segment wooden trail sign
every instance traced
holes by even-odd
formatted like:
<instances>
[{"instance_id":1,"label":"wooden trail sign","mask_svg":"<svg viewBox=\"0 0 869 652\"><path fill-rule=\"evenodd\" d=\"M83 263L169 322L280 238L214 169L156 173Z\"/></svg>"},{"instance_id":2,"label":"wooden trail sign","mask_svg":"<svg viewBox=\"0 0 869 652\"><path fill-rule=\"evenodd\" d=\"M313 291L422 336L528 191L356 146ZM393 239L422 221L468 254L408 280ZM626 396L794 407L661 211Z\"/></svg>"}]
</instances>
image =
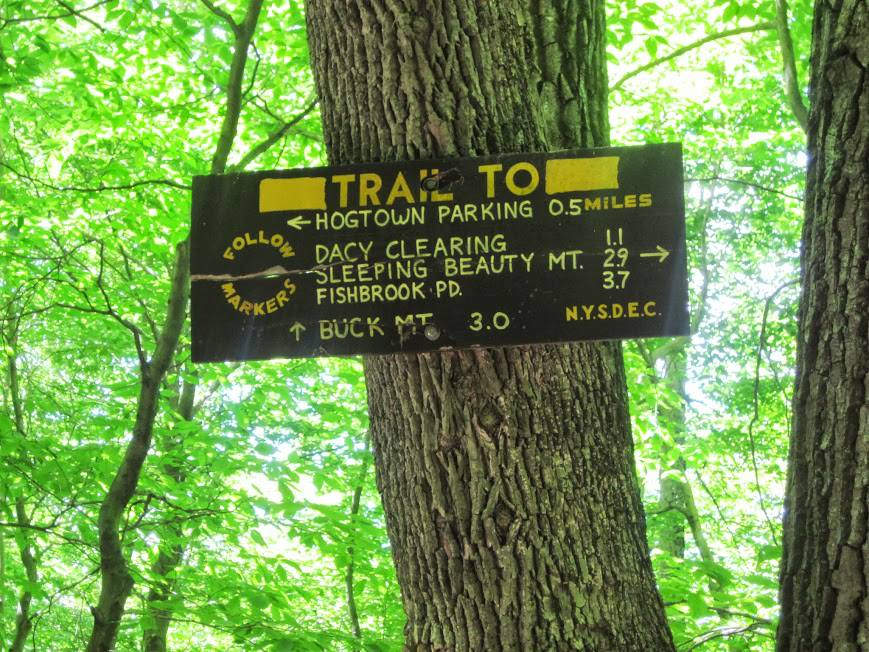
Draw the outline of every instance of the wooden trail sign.
<instances>
[{"instance_id":1,"label":"wooden trail sign","mask_svg":"<svg viewBox=\"0 0 869 652\"><path fill-rule=\"evenodd\" d=\"M418 161L194 177L193 189L191 279L193 360L198 362L289 357L431 351L444 348L684 335L689 331L681 145L676 144L430 161Z\"/></svg>"}]
</instances>

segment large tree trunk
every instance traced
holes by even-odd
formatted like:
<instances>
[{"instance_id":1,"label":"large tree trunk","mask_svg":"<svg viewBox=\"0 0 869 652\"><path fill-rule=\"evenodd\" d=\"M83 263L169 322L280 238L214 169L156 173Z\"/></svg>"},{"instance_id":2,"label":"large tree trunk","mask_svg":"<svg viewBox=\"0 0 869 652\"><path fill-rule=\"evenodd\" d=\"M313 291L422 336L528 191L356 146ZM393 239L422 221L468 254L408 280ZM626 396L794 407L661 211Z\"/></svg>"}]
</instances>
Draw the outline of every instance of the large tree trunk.
<instances>
[{"instance_id":1,"label":"large tree trunk","mask_svg":"<svg viewBox=\"0 0 869 652\"><path fill-rule=\"evenodd\" d=\"M835 3L816 1L813 31L809 159L802 264L803 291L799 316L798 365L784 525L784 553L781 575L781 618L778 634L778 650L848 651L869 650L869 542L866 523L869 518L869 208L869 9L865 0L845 0Z\"/></svg>"},{"instance_id":2,"label":"large tree trunk","mask_svg":"<svg viewBox=\"0 0 869 652\"><path fill-rule=\"evenodd\" d=\"M372 435L378 480L407 618L406 647L413 650L671 650L672 642L649 561L644 519L635 475L620 346L608 343L385 356L366 360ZM320 94L326 140L332 164L603 145L607 135L603 3L448 0L308 0L307 10L311 55Z\"/></svg>"}]
</instances>

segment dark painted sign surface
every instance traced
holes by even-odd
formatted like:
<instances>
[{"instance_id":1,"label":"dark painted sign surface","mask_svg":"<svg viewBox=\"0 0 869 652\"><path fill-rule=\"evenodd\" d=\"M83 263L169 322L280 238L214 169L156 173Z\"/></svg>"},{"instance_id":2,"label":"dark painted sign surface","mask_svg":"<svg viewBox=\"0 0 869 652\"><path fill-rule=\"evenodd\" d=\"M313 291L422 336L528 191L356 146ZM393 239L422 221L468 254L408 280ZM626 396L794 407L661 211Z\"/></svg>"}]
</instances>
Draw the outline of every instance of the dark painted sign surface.
<instances>
[{"instance_id":1,"label":"dark painted sign surface","mask_svg":"<svg viewBox=\"0 0 869 652\"><path fill-rule=\"evenodd\" d=\"M681 147L675 144L537 154L517 154L468 159L422 161L195 177L193 185L192 232L192 337L195 362L283 357L429 351L442 348L682 335L689 334Z\"/></svg>"}]
</instances>

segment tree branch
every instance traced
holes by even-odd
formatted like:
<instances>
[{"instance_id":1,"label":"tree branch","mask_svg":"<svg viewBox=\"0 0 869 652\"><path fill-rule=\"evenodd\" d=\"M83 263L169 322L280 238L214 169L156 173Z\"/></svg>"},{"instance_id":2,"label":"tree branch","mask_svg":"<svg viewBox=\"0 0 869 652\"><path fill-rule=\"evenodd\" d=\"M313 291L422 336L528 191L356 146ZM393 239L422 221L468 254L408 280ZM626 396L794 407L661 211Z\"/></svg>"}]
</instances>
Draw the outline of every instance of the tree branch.
<instances>
[{"instance_id":1,"label":"tree branch","mask_svg":"<svg viewBox=\"0 0 869 652\"><path fill-rule=\"evenodd\" d=\"M107 31L104 27L95 21L84 15L82 10L77 10L72 6L63 0L54 0L73 15L89 23L94 26L103 33Z\"/></svg>"},{"instance_id":2,"label":"tree branch","mask_svg":"<svg viewBox=\"0 0 869 652\"><path fill-rule=\"evenodd\" d=\"M784 90L790 107L798 123L803 131L807 133L808 125L808 113L799 86L795 60L794 47L788 23L788 8L786 0L776 0L776 26L783 64L783 78Z\"/></svg>"},{"instance_id":3,"label":"tree branch","mask_svg":"<svg viewBox=\"0 0 869 652\"><path fill-rule=\"evenodd\" d=\"M233 170L242 170L253 161L268 150L277 142L293 127L310 114L319 102L315 98L304 110L282 125L265 139L249 151L237 164L233 166Z\"/></svg>"},{"instance_id":4,"label":"tree branch","mask_svg":"<svg viewBox=\"0 0 869 652\"><path fill-rule=\"evenodd\" d=\"M691 641L699 641L687 648L687 652L694 650L717 638L724 638L737 635L748 632L753 632L757 629L763 626L763 623L754 622L744 627L738 628L724 628L712 631L695 638Z\"/></svg>"},{"instance_id":5,"label":"tree branch","mask_svg":"<svg viewBox=\"0 0 869 652\"><path fill-rule=\"evenodd\" d=\"M225 21L230 27L237 39L239 37L241 28L229 13L221 9L209 0L201 0L202 4L206 6L211 12Z\"/></svg>"},{"instance_id":6,"label":"tree branch","mask_svg":"<svg viewBox=\"0 0 869 652\"><path fill-rule=\"evenodd\" d=\"M226 113L222 124L218 142L211 166L211 174L222 174L225 170L227 161L237 129L241 108L242 86L250 43L259 15L264 0L251 0L246 13L244 21L236 35L233 58L231 63L227 91Z\"/></svg>"},{"instance_id":7,"label":"tree branch","mask_svg":"<svg viewBox=\"0 0 869 652\"><path fill-rule=\"evenodd\" d=\"M804 197L790 194L773 188L745 180L719 176L715 176L699 178L686 178L685 182L711 183L716 182L729 183L748 186L769 193L775 194L802 202L804 201Z\"/></svg>"},{"instance_id":8,"label":"tree branch","mask_svg":"<svg viewBox=\"0 0 869 652\"><path fill-rule=\"evenodd\" d=\"M147 361L142 342L142 335L141 331L135 324L124 318L114 310L107 291L103 283L103 276L105 264L104 247L104 243L100 242L99 255L100 261L100 265L96 284L100 292L106 307L106 314L108 314L131 333L133 337L140 365L140 371L144 374L147 368Z\"/></svg>"},{"instance_id":9,"label":"tree branch","mask_svg":"<svg viewBox=\"0 0 869 652\"><path fill-rule=\"evenodd\" d=\"M96 187L66 186L59 186L33 177L27 174L21 172L4 162L0 160L0 167L5 168L17 177L39 186L60 192L74 192L93 193L109 191L126 190L147 185L161 185L184 190L191 190L192 186L187 185L167 179L152 179L133 182L128 184L112 185L107 185L101 184Z\"/></svg>"},{"instance_id":10,"label":"tree branch","mask_svg":"<svg viewBox=\"0 0 869 652\"><path fill-rule=\"evenodd\" d=\"M652 68L683 55L708 43L717 40L747 33L772 30L776 29L775 23L767 21L751 26L727 30L709 35L685 46L676 49L664 56L654 60L624 75L611 86L609 90L611 92L623 86L626 81Z\"/></svg>"},{"instance_id":11,"label":"tree branch","mask_svg":"<svg viewBox=\"0 0 869 652\"><path fill-rule=\"evenodd\" d=\"M55 20L68 17L75 15L81 16L82 13L113 1L111 0L99 0L98 2L78 10L72 10L69 7L67 13L57 14L53 14L5 19L0 26L0 31L10 24L18 24L43 20ZM64 6L66 6L62 3L58 3Z\"/></svg>"},{"instance_id":12,"label":"tree branch","mask_svg":"<svg viewBox=\"0 0 869 652\"><path fill-rule=\"evenodd\" d=\"M748 427L749 441L756 488L760 506L770 530L773 542L778 545L775 529L767 511L760 483L756 452L756 444L754 434L754 427L759 419L759 398L760 368L763 350L765 345L766 331L769 311L773 302L780 292L789 287L799 283L799 279L793 279L779 286L772 294L767 297L764 308L756 356L753 395L753 415Z\"/></svg>"}]
</instances>

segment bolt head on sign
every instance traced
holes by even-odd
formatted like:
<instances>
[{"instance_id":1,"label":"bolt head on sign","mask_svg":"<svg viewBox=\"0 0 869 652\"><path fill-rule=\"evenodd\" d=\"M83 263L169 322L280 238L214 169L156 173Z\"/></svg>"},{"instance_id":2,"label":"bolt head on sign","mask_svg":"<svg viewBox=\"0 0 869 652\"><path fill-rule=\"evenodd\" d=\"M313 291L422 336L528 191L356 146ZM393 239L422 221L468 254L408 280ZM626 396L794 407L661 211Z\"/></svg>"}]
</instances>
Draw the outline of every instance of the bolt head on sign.
<instances>
[{"instance_id":1,"label":"bolt head on sign","mask_svg":"<svg viewBox=\"0 0 869 652\"><path fill-rule=\"evenodd\" d=\"M658 145L345 166L194 177L193 187L191 277L193 360L198 362L273 358L432 351L440 349L588 340L688 335L689 331L681 145Z\"/></svg>"}]
</instances>

